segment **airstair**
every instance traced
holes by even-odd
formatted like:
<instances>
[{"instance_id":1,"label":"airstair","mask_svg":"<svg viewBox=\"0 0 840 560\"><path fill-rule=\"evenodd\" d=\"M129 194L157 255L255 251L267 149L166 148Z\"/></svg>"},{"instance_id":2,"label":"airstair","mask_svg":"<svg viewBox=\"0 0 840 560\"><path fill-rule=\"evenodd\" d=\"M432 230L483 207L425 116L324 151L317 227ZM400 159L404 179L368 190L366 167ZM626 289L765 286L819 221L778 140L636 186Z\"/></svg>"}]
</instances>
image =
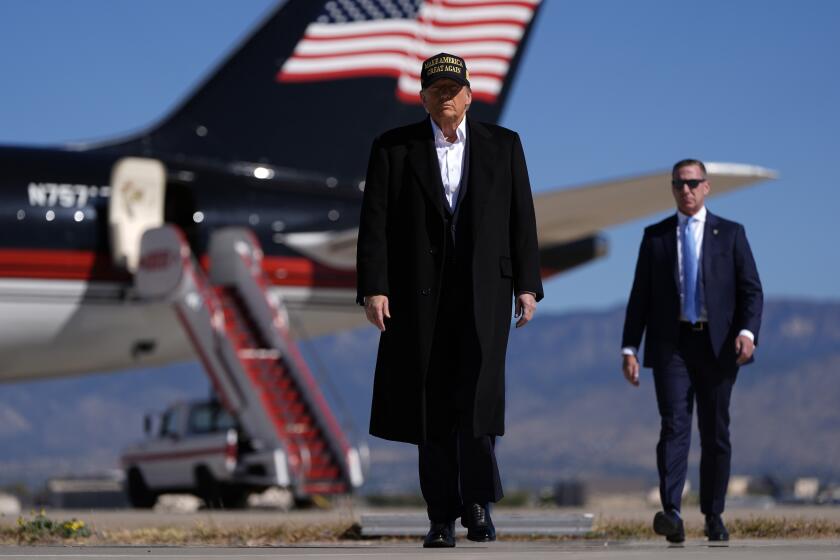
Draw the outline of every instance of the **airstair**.
<instances>
[{"instance_id":1,"label":"airstair","mask_svg":"<svg viewBox=\"0 0 840 560\"><path fill-rule=\"evenodd\" d=\"M237 228L220 229L211 236L205 268L197 263L181 230L171 224L146 231L143 235L135 284L138 297L170 302L202 363L223 406L235 416L256 447L273 448L288 473L290 485L297 497L348 493L363 483L360 453L349 443L290 334L288 316L283 303L269 292L261 264L262 252L258 242L250 230Z\"/></svg>"}]
</instances>

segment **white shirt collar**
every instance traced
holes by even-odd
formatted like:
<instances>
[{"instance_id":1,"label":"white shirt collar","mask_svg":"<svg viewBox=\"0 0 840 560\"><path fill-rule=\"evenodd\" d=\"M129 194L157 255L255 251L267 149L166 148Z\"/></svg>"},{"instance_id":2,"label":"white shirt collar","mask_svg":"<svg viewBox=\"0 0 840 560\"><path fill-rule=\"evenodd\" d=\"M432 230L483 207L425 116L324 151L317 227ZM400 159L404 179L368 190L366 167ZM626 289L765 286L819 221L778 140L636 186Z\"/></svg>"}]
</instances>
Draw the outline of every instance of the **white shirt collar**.
<instances>
[{"instance_id":1,"label":"white shirt collar","mask_svg":"<svg viewBox=\"0 0 840 560\"><path fill-rule=\"evenodd\" d=\"M461 143L465 141L467 131L466 124L466 114L456 129L457 138L455 142L448 142L444 136L442 131L435 121L430 116L429 120L431 123L436 144L440 145L447 144L449 145L457 143Z\"/></svg>"},{"instance_id":2,"label":"white shirt collar","mask_svg":"<svg viewBox=\"0 0 840 560\"><path fill-rule=\"evenodd\" d=\"M677 212L678 216L678 220L679 224L684 224L689 218L693 218L697 221L701 223L705 223L707 214L708 213L704 205L694 216L688 216L680 211Z\"/></svg>"}]
</instances>

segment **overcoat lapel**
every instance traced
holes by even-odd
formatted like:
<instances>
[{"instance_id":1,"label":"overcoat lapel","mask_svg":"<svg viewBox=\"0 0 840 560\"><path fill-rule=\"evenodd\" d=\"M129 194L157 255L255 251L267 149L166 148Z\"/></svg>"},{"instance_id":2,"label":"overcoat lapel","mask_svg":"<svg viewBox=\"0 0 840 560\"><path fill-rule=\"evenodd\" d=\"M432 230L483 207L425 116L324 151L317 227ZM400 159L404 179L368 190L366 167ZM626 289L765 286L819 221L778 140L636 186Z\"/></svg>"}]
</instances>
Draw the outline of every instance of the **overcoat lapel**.
<instances>
[{"instance_id":1,"label":"overcoat lapel","mask_svg":"<svg viewBox=\"0 0 840 560\"><path fill-rule=\"evenodd\" d=\"M448 213L443 204L444 193L434 142L434 138L431 125L428 118L417 125L418 133L410 149L408 160L422 190L423 189L433 205L444 218Z\"/></svg>"},{"instance_id":2,"label":"overcoat lapel","mask_svg":"<svg viewBox=\"0 0 840 560\"><path fill-rule=\"evenodd\" d=\"M679 273L679 265L677 251L677 233L678 219L676 213L667 223L662 240L666 255L667 261L671 263L672 273L677 293L679 293L680 284Z\"/></svg>"},{"instance_id":3,"label":"overcoat lapel","mask_svg":"<svg viewBox=\"0 0 840 560\"><path fill-rule=\"evenodd\" d=\"M468 186L472 200L473 216L472 224L474 233L478 231L482 218L487 215L485 208L498 188L494 179L494 163L501 160L497 157L498 150L496 145L490 141L492 137L487 129L479 123L471 121L468 117L469 159L470 157L469 168Z\"/></svg>"},{"instance_id":4,"label":"overcoat lapel","mask_svg":"<svg viewBox=\"0 0 840 560\"><path fill-rule=\"evenodd\" d=\"M469 155L471 147L469 132L465 140L465 147L462 162L462 172L461 179L457 194L453 215L456 222L460 213L462 200L463 202L466 198L467 192L469 185L469 176L470 159Z\"/></svg>"}]
</instances>

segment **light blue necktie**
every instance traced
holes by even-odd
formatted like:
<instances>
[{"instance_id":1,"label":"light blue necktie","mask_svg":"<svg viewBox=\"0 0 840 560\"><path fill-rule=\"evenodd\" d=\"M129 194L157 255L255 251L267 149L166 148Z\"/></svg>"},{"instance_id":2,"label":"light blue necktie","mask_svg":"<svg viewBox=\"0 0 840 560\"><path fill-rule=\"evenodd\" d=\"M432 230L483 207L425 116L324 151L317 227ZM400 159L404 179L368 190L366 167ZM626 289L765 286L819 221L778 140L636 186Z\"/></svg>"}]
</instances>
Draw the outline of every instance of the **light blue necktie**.
<instances>
[{"instance_id":1,"label":"light blue necktie","mask_svg":"<svg viewBox=\"0 0 840 560\"><path fill-rule=\"evenodd\" d=\"M685 221L682 239L683 279L684 293L684 314L687 320L692 323L697 323L699 316L699 309L697 289L698 268L696 242L691 227L694 218L690 218Z\"/></svg>"}]
</instances>

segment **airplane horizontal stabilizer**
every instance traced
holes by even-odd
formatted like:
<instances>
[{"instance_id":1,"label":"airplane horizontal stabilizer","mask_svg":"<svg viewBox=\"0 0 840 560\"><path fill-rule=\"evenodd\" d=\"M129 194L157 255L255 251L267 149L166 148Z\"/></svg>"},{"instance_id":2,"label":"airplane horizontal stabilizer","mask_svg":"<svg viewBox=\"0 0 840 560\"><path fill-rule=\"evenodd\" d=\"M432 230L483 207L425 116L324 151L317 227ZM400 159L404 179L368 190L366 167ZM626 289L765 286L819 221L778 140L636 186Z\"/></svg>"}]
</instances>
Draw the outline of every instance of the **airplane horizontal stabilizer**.
<instances>
[{"instance_id":1,"label":"airplane horizontal stabilizer","mask_svg":"<svg viewBox=\"0 0 840 560\"><path fill-rule=\"evenodd\" d=\"M603 229L673 208L673 200L669 193L671 174L670 169L648 174L536 194L535 203L539 242L542 247L565 243L591 236ZM711 196L735 190L761 181L776 179L776 171L754 165L731 163L705 163L711 186Z\"/></svg>"}]
</instances>

